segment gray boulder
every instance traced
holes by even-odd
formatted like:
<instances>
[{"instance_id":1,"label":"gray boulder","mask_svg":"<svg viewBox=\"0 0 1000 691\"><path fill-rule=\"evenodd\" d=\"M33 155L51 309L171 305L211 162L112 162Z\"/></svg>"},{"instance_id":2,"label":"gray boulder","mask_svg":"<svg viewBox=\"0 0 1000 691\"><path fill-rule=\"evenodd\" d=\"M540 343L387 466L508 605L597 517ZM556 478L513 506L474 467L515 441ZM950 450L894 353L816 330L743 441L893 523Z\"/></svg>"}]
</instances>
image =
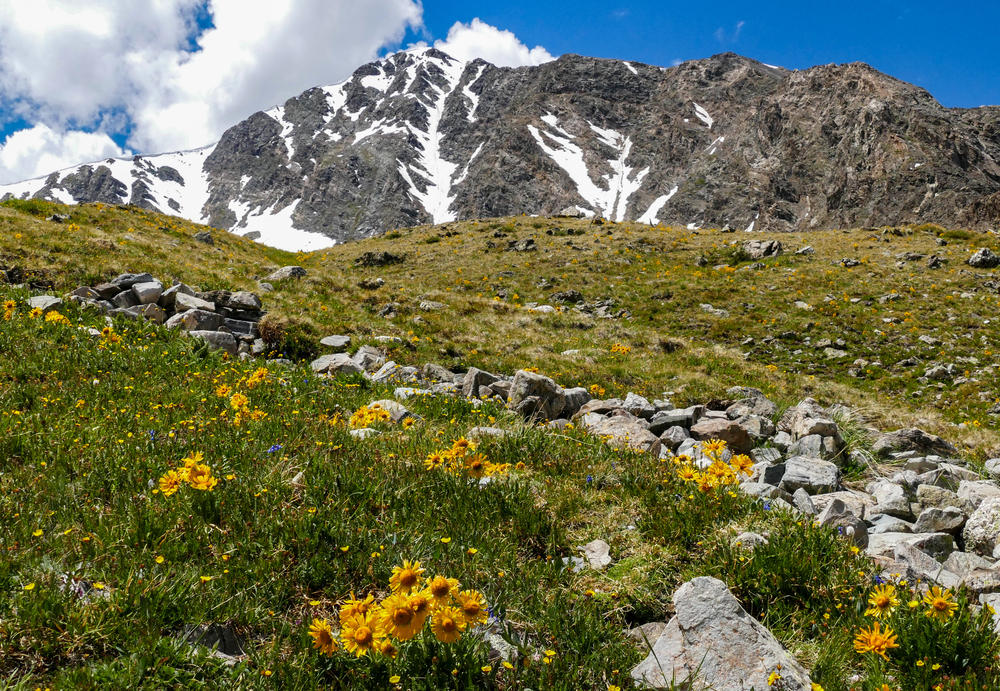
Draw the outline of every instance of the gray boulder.
<instances>
[{"instance_id":1,"label":"gray boulder","mask_svg":"<svg viewBox=\"0 0 1000 691\"><path fill-rule=\"evenodd\" d=\"M263 305L261 299L254 293L247 291L238 291L230 295L227 306L231 309L237 310L254 311L261 310Z\"/></svg>"},{"instance_id":2,"label":"gray boulder","mask_svg":"<svg viewBox=\"0 0 1000 691\"><path fill-rule=\"evenodd\" d=\"M838 499L830 503L817 518L817 522L821 525L831 527L862 549L868 547L868 536L867 527L862 519L852 513L844 502Z\"/></svg>"},{"instance_id":3,"label":"gray boulder","mask_svg":"<svg viewBox=\"0 0 1000 691\"><path fill-rule=\"evenodd\" d=\"M383 367L386 361L385 358L380 350L370 345L362 345L352 357L352 360L362 369L367 372L374 372Z\"/></svg>"},{"instance_id":4,"label":"gray boulder","mask_svg":"<svg viewBox=\"0 0 1000 691\"><path fill-rule=\"evenodd\" d=\"M462 393L464 397L469 398L477 397L481 387L490 385L498 381L498 377L490 373L471 366L466 374L462 383Z\"/></svg>"},{"instance_id":5,"label":"gray boulder","mask_svg":"<svg viewBox=\"0 0 1000 691\"><path fill-rule=\"evenodd\" d=\"M152 282L138 283L134 284L131 289L139 304L144 305L157 303L163 291L162 284L158 281L150 281Z\"/></svg>"},{"instance_id":6,"label":"gray boulder","mask_svg":"<svg viewBox=\"0 0 1000 691\"><path fill-rule=\"evenodd\" d=\"M1000 266L1000 257L987 248L981 248L973 254L973 256L967 260L967 264L975 268L981 268L990 269Z\"/></svg>"},{"instance_id":7,"label":"gray boulder","mask_svg":"<svg viewBox=\"0 0 1000 691\"><path fill-rule=\"evenodd\" d=\"M587 403L591 400L591 396L588 390L582 387L577 387L564 390L565 404L562 413L566 418L571 418ZM497 389L496 382L490 387L506 401L509 396L509 387L505 393L500 393Z\"/></svg>"},{"instance_id":8,"label":"gray boulder","mask_svg":"<svg viewBox=\"0 0 1000 691\"><path fill-rule=\"evenodd\" d=\"M676 451L680 445L686 440L690 438L688 431L684 428L680 426L674 426L663 432L659 437L663 445L672 452ZM651 427L650 432L655 434Z\"/></svg>"},{"instance_id":9,"label":"gray boulder","mask_svg":"<svg viewBox=\"0 0 1000 691\"><path fill-rule=\"evenodd\" d=\"M63 306L63 300L57 297L48 295L42 295L29 298L27 306L31 309L40 309L44 314L54 310L57 310Z\"/></svg>"},{"instance_id":10,"label":"gray boulder","mask_svg":"<svg viewBox=\"0 0 1000 691\"><path fill-rule=\"evenodd\" d=\"M168 319L164 325L168 328L182 328L188 331L214 331L224 324L224 318L220 315L206 311L194 309L182 313L176 314Z\"/></svg>"},{"instance_id":11,"label":"gray boulder","mask_svg":"<svg viewBox=\"0 0 1000 691\"><path fill-rule=\"evenodd\" d=\"M266 282L275 282L291 278L300 278L306 276L307 272L304 268L297 266L287 266L278 269L263 279Z\"/></svg>"},{"instance_id":12,"label":"gray boulder","mask_svg":"<svg viewBox=\"0 0 1000 691\"><path fill-rule=\"evenodd\" d=\"M961 481L958 488L957 494L958 500L965 501L968 506L978 508L987 499L996 497L1000 497L1000 488L993 481Z\"/></svg>"},{"instance_id":13,"label":"gray boulder","mask_svg":"<svg viewBox=\"0 0 1000 691\"><path fill-rule=\"evenodd\" d=\"M168 288L162 292L158 301L159 306L164 309L169 310L174 308L177 295L182 294L194 296L195 291L184 283L179 283Z\"/></svg>"},{"instance_id":14,"label":"gray boulder","mask_svg":"<svg viewBox=\"0 0 1000 691\"><path fill-rule=\"evenodd\" d=\"M320 340L320 345L338 350L338 351L343 350L349 347L351 343L351 336L335 335L327 336Z\"/></svg>"},{"instance_id":15,"label":"gray boulder","mask_svg":"<svg viewBox=\"0 0 1000 691\"><path fill-rule=\"evenodd\" d=\"M660 689L673 688L693 677L721 691L748 691L752 689L768 689L768 676L780 667L783 687L789 691L809 691L811 683L807 672L782 646L766 628L745 612L723 582L711 577L699 577L683 584L675 593L673 598L676 614L669 622L647 658L633 669L631 674L637 685Z\"/></svg>"},{"instance_id":16,"label":"gray boulder","mask_svg":"<svg viewBox=\"0 0 1000 691\"><path fill-rule=\"evenodd\" d=\"M924 533L943 532L955 535L959 534L966 522L966 516L958 509L953 507L937 508L932 507L923 510L917 518L913 529L914 533Z\"/></svg>"},{"instance_id":17,"label":"gray boulder","mask_svg":"<svg viewBox=\"0 0 1000 691\"><path fill-rule=\"evenodd\" d=\"M614 416L606 418L593 413L580 419L586 430L594 435L607 438L607 443L612 446L632 449L647 452L659 457L661 445L659 438L644 428L640 422L636 419L625 416ZM587 419L592 417L597 419Z\"/></svg>"},{"instance_id":18,"label":"gray boulder","mask_svg":"<svg viewBox=\"0 0 1000 691\"><path fill-rule=\"evenodd\" d=\"M348 355L344 353L335 354L322 356L311 363L311 369L318 374L331 374L333 375L342 374L346 375L360 373L364 370Z\"/></svg>"},{"instance_id":19,"label":"gray boulder","mask_svg":"<svg viewBox=\"0 0 1000 691\"><path fill-rule=\"evenodd\" d=\"M751 241L744 243L743 247L744 251L751 259L756 260L780 256L783 252L782 242L775 240L763 241Z\"/></svg>"},{"instance_id":20,"label":"gray boulder","mask_svg":"<svg viewBox=\"0 0 1000 691\"><path fill-rule=\"evenodd\" d=\"M753 447L753 441L747 431L737 422L727 419L719 419L705 418L700 420L690 428L691 437L699 441L707 441L718 439L726 442L727 448L736 453L748 453Z\"/></svg>"},{"instance_id":21,"label":"gray boulder","mask_svg":"<svg viewBox=\"0 0 1000 691\"><path fill-rule=\"evenodd\" d=\"M224 350L226 352L235 357L238 352L238 343L235 337L231 334L223 332L207 330L191 330L190 335L207 342L212 349Z\"/></svg>"},{"instance_id":22,"label":"gray boulder","mask_svg":"<svg viewBox=\"0 0 1000 691\"><path fill-rule=\"evenodd\" d=\"M174 305L175 311L179 313L191 310L199 310L207 312L215 312L216 307L215 303L181 292L175 293Z\"/></svg>"},{"instance_id":23,"label":"gray boulder","mask_svg":"<svg viewBox=\"0 0 1000 691\"><path fill-rule=\"evenodd\" d=\"M886 454L893 452L914 451L923 456L936 455L951 457L958 455L958 449L948 442L935 435L933 435L916 428L897 430L884 435L873 444L872 451L876 454Z\"/></svg>"},{"instance_id":24,"label":"gray boulder","mask_svg":"<svg viewBox=\"0 0 1000 691\"><path fill-rule=\"evenodd\" d=\"M828 493L836 491L840 484L840 470L835 464L818 459L799 456L794 456L785 461L785 472L779 487L788 492L793 492L797 489L802 488L811 495Z\"/></svg>"},{"instance_id":25,"label":"gray boulder","mask_svg":"<svg viewBox=\"0 0 1000 691\"><path fill-rule=\"evenodd\" d=\"M656 411L647 399L635 393L629 392L626 397L623 403L622 408L634 416L647 420L651 420Z\"/></svg>"},{"instance_id":26,"label":"gray boulder","mask_svg":"<svg viewBox=\"0 0 1000 691\"><path fill-rule=\"evenodd\" d=\"M539 417L549 420L553 420L559 417L565 406L565 394L563 389L550 378L536 373L519 370L513 379L507 403L507 408L517 412L526 418Z\"/></svg>"},{"instance_id":27,"label":"gray boulder","mask_svg":"<svg viewBox=\"0 0 1000 691\"><path fill-rule=\"evenodd\" d=\"M984 500L976 510L969 518L964 527L963 534L966 550L977 554L994 556L1000 540L1000 497L993 497Z\"/></svg>"},{"instance_id":28,"label":"gray boulder","mask_svg":"<svg viewBox=\"0 0 1000 691\"><path fill-rule=\"evenodd\" d=\"M145 283L155 281L154 277L148 273L141 273L137 274L121 274L110 282L122 290L127 290L138 283Z\"/></svg>"}]
</instances>

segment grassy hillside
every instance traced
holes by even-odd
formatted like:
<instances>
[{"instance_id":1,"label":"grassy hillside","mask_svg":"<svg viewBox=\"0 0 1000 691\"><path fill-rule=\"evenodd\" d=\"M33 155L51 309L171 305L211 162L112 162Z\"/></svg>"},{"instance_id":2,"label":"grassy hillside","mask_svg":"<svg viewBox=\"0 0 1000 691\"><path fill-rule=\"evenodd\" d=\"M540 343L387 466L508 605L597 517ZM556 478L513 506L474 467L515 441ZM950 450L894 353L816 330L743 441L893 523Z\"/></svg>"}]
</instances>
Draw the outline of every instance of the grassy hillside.
<instances>
[{"instance_id":1,"label":"grassy hillside","mask_svg":"<svg viewBox=\"0 0 1000 691\"><path fill-rule=\"evenodd\" d=\"M420 418L413 424L372 423L382 434L362 440L350 435L354 413L393 392L360 379L318 380L306 366L232 362L160 327L125 322L96 338L77 327L104 328L103 317L65 307L65 321L32 316L25 305L29 290L0 286L9 318L0 323L0 669L0 688L177 688L592 689L631 688L629 669L646 655L623 632L636 625L669 618L674 588L695 575L724 577L741 601L807 666L822 689L992 688L998 681L989 617L966 608L941 626L916 612L889 664L853 651L877 568L832 533L724 487L700 491L659 460L610 447L576 429L558 433L528 426L495 404L427 396L405 403ZM274 268L295 263L310 272L263 295L266 309L286 322L282 351L296 359L320 352L320 336L350 333L359 344L381 334L405 339L392 355L398 362L505 371L534 366L566 385L595 387L607 397L631 391L701 403L738 384L759 387L784 404L807 396L856 406L881 428L913 423L967 444L969 459L983 458L997 443L987 408L995 401L993 289L960 262L993 239L926 228L895 235L862 230L780 237L787 253L748 270L740 234L524 218L398 231L380 239L297 257L216 231L213 247L192 239L202 227L141 211L94 205L9 204L0 208L0 260L18 280L51 284L57 293L128 271L179 279L200 289L251 289ZM493 648L509 653L509 667L471 627L448 644L427 625L395 655L314 649L317 619L337 628L346 599L388 596L392 571L418 559L429 576L452 576L488 606ZM475 425L501 426L510 435L479 443L491 477L482 483L469 460L451 472L424 463L433 454L461 448ZM242 637L246 655L233 667L182 641L189 626L223 624ZM574 289L618 318L588 318L569 307L543 315L523 306ZM601 572L569 568L580 546L599 537L611 545L613 565ZM916 379L934 362L961 364L967 383L921 383ZM919 261L896 269L896 253L937 251L949 263L930 271ZM746 529L770 535L770 545L749 557L731 541ZM374 268L354 266L364 252L404 255L402 263ZM508 242L535 239L535 252L503 251ZM197 472L173 487L170 472L184 472L185 458ZM71 215L62 225L43 220L54 211ZM377 316L389 303L398 303L395 318ZM850 270L836 263L846 256L862 263ZM922 364L899 368L897 362L915 355ZM917 340L923 334L942 342L933 348ZM850 353L827 360L826 346ZM791 254L808 242L815 254Z\"/></svg>"}]
</instances>

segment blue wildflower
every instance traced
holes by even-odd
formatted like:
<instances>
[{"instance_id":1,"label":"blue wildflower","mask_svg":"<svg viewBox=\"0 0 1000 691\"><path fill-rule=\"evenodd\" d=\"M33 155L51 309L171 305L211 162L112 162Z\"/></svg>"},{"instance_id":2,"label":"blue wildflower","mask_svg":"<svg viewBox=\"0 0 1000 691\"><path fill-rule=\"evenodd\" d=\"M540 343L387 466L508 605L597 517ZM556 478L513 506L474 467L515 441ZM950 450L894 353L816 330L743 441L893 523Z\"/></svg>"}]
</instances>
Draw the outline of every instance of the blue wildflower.
<instances>
[{"instance_id":1,"label":"blue wildflower","mask_svg":"<svg viewBox=\"0 0 1000 691\"><path fill-rule=\"evenodd\" d=\"M274 453L282 449L282 445L278 444L274 444L276 445L271 446L267 451L268 454Z\"/></svg>"}]
</instances>

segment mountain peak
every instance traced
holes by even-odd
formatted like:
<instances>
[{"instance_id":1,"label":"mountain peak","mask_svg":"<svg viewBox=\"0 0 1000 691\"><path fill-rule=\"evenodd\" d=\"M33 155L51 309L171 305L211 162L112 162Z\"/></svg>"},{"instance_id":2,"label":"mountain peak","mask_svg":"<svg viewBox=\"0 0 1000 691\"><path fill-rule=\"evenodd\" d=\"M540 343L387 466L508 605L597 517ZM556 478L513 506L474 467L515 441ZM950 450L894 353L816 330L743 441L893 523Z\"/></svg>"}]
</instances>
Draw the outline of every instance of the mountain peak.
<instances>
[{"instance_id":1,"label":"mountain peak","mask_svg":"<svg viewBox=\"0 0 1000 691\"><path fill-rule=\"evenodd\" d=\"M343 83L310 89L227 130L218 143L200 150L87 164L0 189L0 194L73 202L129 203L201 221L287 249L313 249L410 225L514 214L552 214L569 207L614 220L777 231L919 222L989 227L1000 223L987 199L1000 192L1000 109L944 109L926 91L883 74L866 64L827 65L794 72L729 52L667 68L626 61L567 55L538 67L499 68L479 59L466 64L432 47L400 51L360 67Z\"/></svg>"}]
</instances>

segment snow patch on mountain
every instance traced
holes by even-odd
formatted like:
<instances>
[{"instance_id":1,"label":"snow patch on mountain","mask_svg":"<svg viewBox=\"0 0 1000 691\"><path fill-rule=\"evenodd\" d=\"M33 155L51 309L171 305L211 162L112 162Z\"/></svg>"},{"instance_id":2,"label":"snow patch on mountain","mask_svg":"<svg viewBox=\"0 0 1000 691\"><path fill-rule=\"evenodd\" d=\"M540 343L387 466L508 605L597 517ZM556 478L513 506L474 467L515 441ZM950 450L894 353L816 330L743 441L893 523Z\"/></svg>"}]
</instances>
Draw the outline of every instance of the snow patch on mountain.
<instances>
[{"instance_id":1,"label":"snow patch on mountain","mask_svg":"<svg viewBox=\"0 0 1000 691\"><path fill-rule=\"evenodd\" d=\"M447 97L458 87L466 64L449 59L426 58L428 62L433 62L443 71L447 87L443 89L432 82L427 83L435 93L429 103L418 99L425 108L428 116L427 131L422 130L407 121L406 127L419 144L419 153L415 163L407 165L397 161L399 173L408 184L410 194L420 202L435 224L450 222L456 220L456 216L450 209L455 197L453 193L454 177L458 165L444 159L441 152L441 142L445 135L440 129ZM413 175L420 176L423 189L413 180Z\"/></svg>"},{"instance_id":2,"label":"snow patch on mountain","mask_svg":"<svg viewBox=\"0 0 1000 691\"><path fill-rule=\"evenodd\" d=\"M697 103L693 103L696 112L696 116L708 126L708 129L711 129L714 122L714 120L709 114L706 109Z\"/></svg>"},{"instance_id":3,"label":"snow patch on mountain","mask_svg":"<svg viewBox=\"0 0 1000 691\"><path fill-rule=\"evenodd\" d=\"M668 194L660 196L654 201L646 212L637 221L636 223L653 225L657 225L659 222L658 214L666 204L678 191L679 187L675 185Z\"/></svg>"}]
</instances>

